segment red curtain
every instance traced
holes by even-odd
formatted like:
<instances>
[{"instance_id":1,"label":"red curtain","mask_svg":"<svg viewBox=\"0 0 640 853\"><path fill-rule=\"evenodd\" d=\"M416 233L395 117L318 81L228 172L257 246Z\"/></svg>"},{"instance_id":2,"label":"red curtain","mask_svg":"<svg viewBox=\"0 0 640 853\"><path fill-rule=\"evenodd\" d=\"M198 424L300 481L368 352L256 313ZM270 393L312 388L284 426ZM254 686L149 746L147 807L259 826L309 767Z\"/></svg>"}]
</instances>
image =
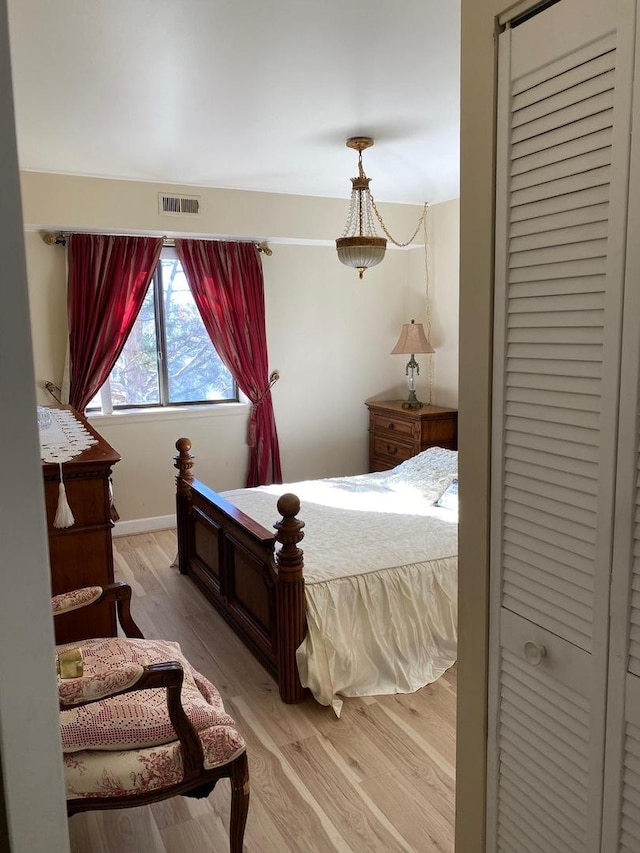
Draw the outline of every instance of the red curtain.
<instances>
[{"instance_id":1,"label":"red curtain","mask_svg":"<svg viewBox=\"0 0 640 853\"><path fill-rule=\"evenodd\" d=\"M252 402L247 441L250 449L247 487L282 482L278 440L269 381L267 340L266 335L263 274L258 250L253 243L175 239L176 250L205 326L218 353L240 388Z\"/></svg>"},{"instance_id":2,"label":"red curtain","mask_svg":"<svg viewBox=\"0 0 640 853\"><path fill-rule=\"evenodd\" d=\"M124 345L138 314L159 258L162 247L162 238L73 234L68 239L68 297L70 380L69 404L81 413L108 377Z\"/></svg>"}]
</instances>

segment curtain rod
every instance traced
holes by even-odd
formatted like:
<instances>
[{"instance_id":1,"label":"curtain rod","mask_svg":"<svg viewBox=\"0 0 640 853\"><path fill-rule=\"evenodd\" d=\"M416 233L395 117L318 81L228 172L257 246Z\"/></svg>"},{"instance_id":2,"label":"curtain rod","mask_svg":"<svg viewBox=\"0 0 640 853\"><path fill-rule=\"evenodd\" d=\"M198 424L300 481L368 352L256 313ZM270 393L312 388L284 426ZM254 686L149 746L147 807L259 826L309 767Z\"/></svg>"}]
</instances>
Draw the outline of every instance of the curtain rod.
<instances>
[{"instance_id":1,"label":"curtain rod","mask_svg":"<svg viewBox=\"0 0 640 853\"><path fill-rule=\"evenodd\" d=\"M73 232L41 232L42 240L48 245L66 245L68 236ZM268 256L272 256L272 250L266 241L258 242L250 241L245 242L254 242L259 252ZM175 238L162 237L163 247L175 247ZM153 235L144 235L147 236L155 236Z\"/></svg>"}]
</instances>

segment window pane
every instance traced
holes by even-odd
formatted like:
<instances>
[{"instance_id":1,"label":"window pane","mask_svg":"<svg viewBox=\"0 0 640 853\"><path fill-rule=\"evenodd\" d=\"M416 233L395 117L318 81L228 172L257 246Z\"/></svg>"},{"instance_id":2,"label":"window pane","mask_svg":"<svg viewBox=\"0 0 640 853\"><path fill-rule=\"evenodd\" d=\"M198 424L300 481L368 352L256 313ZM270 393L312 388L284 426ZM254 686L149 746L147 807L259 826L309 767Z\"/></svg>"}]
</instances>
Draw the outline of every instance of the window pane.
<instances>
[{"instance_id":1,"label":"window pane","mask_svg":"<svg viewBox=\"0 0 640 853\"><path fill-rule=\"evenodd\" d=\"M158 405L160 401L157 356L157 343L153 284L151 284L145 297L142 307L125 345L111 373L111 394L114 408L139 405Z\"/></svg>"},{"instance_id":2,"label":"window pane","mask_svg":"<svg viewBox=\"0 0 640 853\"><path fill-rule=\"evenodd\" d=\"M231 375L220 359L211 342L196 307L180 264L178 260L161 258L166 338L166 359L168 382L169 403L177 404L191 402L236 399L236 388Z\"/></svg>"}]
</instances>

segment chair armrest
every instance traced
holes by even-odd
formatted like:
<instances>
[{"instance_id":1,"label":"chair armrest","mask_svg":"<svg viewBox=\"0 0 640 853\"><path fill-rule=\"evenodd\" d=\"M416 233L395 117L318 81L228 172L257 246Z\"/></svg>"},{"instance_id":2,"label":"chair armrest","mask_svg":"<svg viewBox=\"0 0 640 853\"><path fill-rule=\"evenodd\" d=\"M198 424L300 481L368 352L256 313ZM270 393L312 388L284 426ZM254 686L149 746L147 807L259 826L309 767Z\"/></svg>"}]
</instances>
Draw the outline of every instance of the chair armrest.
<instances>
[{"instance_id":1,"label":"chair armrest","mask_svg":"<svg viewBox=\"0 0 640 853\"><path fill-rule=\"evenodd\" d=\"M98 586L93 586L74 590L53 596L51 600L52 602L52 612L54 617L66 613L91 605L100 599L103 592L103 588Z\"/></svg>"},{"instance_id":2,"label":"chair armrest","mask_svg":"<svg viewBox=\"0 0 640 853\"><path fill-rule=\"evenodd\" d=\"M115 603L117 612L118 620L124 632L127 637L143 638L142 632L131 616L130 608L131 596L131 588L127 583L116 582L102 587L88 587L60 594L52 597L52 608L54 617L85 607L97 605L104 603Z\"/></svg>"},{"instance_id":3,"label":"chair armrest","mask_svg":"<svg viewBox=\"0 0 640 853\"><path fill-rule=\"evenodd\" d=\"M130 605L132 595L131 588L128 584L121 582L115 582L102 588L102 596L93 603L98 604L105 602L115 602L117 610L118 620L126 636L130 638L144 638L142 631L131 616Z\"/></svg>"},{"instance_id":4,"label":"chair armrest","mask_svg":"<svg viewBox=\"0 0 640 853\"><path fill-rule=\"evenodd\" d=\"M182 665L176 661L169 661L161 663L145 665L133 664L122 667L104 676L92 676L59 681L60 710L69 709L86 705L117 695L139 690L165 688L169 717L182 747L184 778L199 775L204 769L204 752L200 738L184 711L181 701L181 692L184 674Z\"/></svg>"}]
</instances>

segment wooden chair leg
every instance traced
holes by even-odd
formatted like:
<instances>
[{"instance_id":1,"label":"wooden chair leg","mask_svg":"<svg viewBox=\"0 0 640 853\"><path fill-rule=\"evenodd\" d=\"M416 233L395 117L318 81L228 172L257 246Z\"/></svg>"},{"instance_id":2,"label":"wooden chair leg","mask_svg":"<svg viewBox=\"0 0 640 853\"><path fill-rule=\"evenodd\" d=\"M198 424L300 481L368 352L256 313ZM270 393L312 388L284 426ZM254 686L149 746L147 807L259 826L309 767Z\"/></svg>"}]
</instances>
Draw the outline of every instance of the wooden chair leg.
<instances>
[{"instance_id":1,"label":"wooden chair leg","mask_svg":"<svg viewBox=\"0 0 640 853\"><path fill-rule=\"evenodd\" d=\"M231 810L229 834L230 838L230 853L242 853L244 835L248 811L250 786L247 756L245 752L233 762L231 778Z\"/></svg>"}]
</instances>

